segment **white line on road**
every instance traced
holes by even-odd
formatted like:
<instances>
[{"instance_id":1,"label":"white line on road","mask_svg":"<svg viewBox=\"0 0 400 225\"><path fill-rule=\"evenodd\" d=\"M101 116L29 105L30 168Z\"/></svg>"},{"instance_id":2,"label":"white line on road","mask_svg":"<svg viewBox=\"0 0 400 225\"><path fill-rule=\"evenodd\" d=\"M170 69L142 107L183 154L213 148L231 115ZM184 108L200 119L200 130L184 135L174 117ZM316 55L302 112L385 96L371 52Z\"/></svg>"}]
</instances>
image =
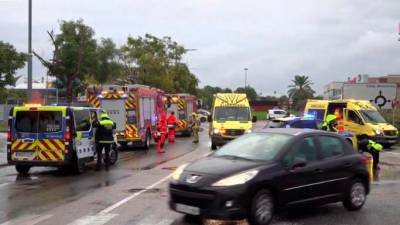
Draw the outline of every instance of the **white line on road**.
<instances>
[{"instance_id":1,"label":"white line on road","mask_svg":"<svg viewBox=\"0 0 400 225\"><path fill-rule=\"evenodd\" d=\"M174 174L172 173L167 176L163 178L151 185L142 190L131 195L127 197L105 209L99 212L98 214L106 214L112 211L122 205L135 198L149 190L166 181Z\"/></svg>"},{"instance_id":2,"label":"white line on road","mask_svg":"<svg viewBox=\"0 0 400 225\"><path fill-rule=\"evenodd\" d=\"M103 214L101 215L89 216L85 216L76 220L71 223L67 224L70 225L101 225L105 224L118 215L116 214Z\"/></svg>"},{"instance_id":3,"label":"white line on road","mask_svg":"<svg viewBox=\"0 0 400 225\"><path fill-rule=\"evenodd\" d=\"M10 220L1 224L0 225L35 225L52 217L54 216L52 215L26 215L24 216Z\"/></svg>"},{"instance_id":4,"label":"white line on road","mask_svg":"<svg viewBox=\"0 0 400 225\"><path fill-rule=\"evenodd\" d=\"M0 183L0 188L3 187L7 186L8 185L10 184L8 183L2 183L1 185Z\"/></svg>"},{"instance_id":5,"label":"white line on road","mask_svg":"<svg viewBox=\"0 0 400 225\"><path fill-rule=\"evenodd\" d=\"M103 210L98 213L99 215L103 214L107 214L114 210L115 209L135 198L149 190L153 188L166 181L172 177L173 173L172 173L167 176L161 179L149 186L140 191L133 194L125 198L114 204ZM209 153L202 155L201 158L206 156L210 154L211 153ZM192 152L184 156L187 156L194 153L195 151Z\"/></svg>"}]
</instances>

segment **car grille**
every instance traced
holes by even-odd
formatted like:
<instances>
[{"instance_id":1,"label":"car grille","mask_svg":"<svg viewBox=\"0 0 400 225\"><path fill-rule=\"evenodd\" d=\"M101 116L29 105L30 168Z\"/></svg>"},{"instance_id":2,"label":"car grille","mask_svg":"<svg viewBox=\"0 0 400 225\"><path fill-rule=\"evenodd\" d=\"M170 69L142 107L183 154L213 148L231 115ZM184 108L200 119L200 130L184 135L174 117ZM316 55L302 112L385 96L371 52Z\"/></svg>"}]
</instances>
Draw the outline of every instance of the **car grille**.
<instances>
[{"instance_id":1,"label":"car grille","mask_svg":"<svg viewBox=\"0 0 400 225\"><path fill-rule=\"evenodd\" d=\"M387 136L396 136L396 131L394 130L386 130L388 131L384 131L384 135Z\"/></svg>"},{"instance_id":2,"label":"car grille","mask_svg":"<svg viewBox=\"0 0 400 225\"><path fill-rule=\"evenodd\" d=\"M244 134L244 130L242 129L228 129L226 130L225 131L225 135L233 136L237 136L242 135Z\"/></svg>"},{"instance_id":3,"label":"car grille","mask_svg":"<svg viewBox=\"0 0 400 225\"><path fill-rule=\"evenodd\" d=\"M214 200L216 195L212 194L200 193L196 192L180 190L171 188L170 190L170 194L171 200L175 203L179 203L188 205L198 207L202 209L208 209Z\"/></svg>"}]
</instances>

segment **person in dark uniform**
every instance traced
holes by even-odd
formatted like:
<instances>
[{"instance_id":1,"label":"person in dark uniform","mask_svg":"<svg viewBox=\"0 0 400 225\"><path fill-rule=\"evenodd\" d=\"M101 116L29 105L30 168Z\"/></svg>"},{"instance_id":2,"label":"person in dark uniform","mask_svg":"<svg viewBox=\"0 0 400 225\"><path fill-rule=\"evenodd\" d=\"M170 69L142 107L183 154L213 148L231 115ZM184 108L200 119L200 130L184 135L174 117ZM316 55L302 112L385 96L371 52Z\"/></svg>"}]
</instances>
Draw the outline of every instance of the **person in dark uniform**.
<instances>
[{"instance_id":1,"label":"person in dark uniform","mask_svg":"<svg viewBox=\"0 0 400 225\"><path fill-rule=\"evenodd\" d=\"M109 153L110 153L111 146L114 142L114 137L113 133L116 128L116 124L112 121L106 113L102 113L100 117L100 121L96 122L95 123L96 132L95 137L96 146L97 158L97 165L96 170L98 171L101 169L102 165L102 157L103 159L102 152L104 148L105 150L105 167L106 171L108 171L110 163Z\"/></svg>"}]
</instances>

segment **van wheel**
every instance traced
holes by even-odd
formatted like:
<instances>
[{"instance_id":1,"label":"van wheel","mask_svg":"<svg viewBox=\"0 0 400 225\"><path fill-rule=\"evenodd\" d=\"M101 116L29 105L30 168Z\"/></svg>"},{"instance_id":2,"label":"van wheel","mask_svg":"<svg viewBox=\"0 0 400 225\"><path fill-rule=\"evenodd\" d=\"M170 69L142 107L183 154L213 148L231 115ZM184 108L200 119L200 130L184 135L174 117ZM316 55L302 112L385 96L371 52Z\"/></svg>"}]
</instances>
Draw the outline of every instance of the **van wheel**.
<instances>
[{"instance_id":1,"label":"van wheel","mask_svg":"<svg viewBox=\"0 0 400 225\"><path fill-rule=\"evenodd\" d=\"M274 203L274 201L272 193L268 190L264 189L264 190L259 191L254 197L251 204L251 210L248 218L251 225L269 225L273 217L275 208Z\"/></svg>"},{"instance_id":2,"label":"van wheel","mask_svg":"<svg viewBox=\"0 0 400 225\"><path fill-rule=\"evenodd\" d=\"M149 150L150 146L151 138L150 134L147 130L145 140L143 144L143 146L145 150Z\"/></svg>"},{"instance_id":3,"label":"van wheel","mask_svg":"<svg viewBox=\"0 0 400 225\"><path fill-rule=\"evenodd\" d=\"M211 150L217 150L217 146L213 141L211 144Z\"/></svg>"},{"instance_id":4,"label":"van wheel","mask_svg":"<svg viewBox=\"0 0 400 225\"><path fill-rule=\"evenodd\" d=\"M32 166L22 165L16 165L15 167L17 172L22 175L28 175L29 171L31 167Z\"/></svg>"},{"instance_id":5,"label":"van wheel","mask_svg":"<svg viewBox=\"0 0 400 225\"><path fill-rule=\"evenodd\" d=\"M79 174L78 175L83 173L85 168L85 162L83 162L83 161L76 158L75 162L73 166L73 170L75 174Z\"/></svg>"},{"instance_id":6,"label":"van wheel","mask_svg":"<svg viewBox=\"0 0 400 225\"><path fill-rule=\"evenodd\" d=\"M118 151L116 145L112 145L112 146L109 153L110 165L115 165L116 161L117 163L118 157Z\"/></svg>"},{"instance_id":7,"label":"van wheel","mask_svg":"<svg viewBox=\"0 0 400 225\"><path fill-rule=\"evenodd\" d=\"M364 183L359 179L355 179L351 184L345 199L343 202L344 207L348 210L351 211L356 211L361 209L365 203L367 198L366 193L366 188Z\"/></svg>"}]
</instances>

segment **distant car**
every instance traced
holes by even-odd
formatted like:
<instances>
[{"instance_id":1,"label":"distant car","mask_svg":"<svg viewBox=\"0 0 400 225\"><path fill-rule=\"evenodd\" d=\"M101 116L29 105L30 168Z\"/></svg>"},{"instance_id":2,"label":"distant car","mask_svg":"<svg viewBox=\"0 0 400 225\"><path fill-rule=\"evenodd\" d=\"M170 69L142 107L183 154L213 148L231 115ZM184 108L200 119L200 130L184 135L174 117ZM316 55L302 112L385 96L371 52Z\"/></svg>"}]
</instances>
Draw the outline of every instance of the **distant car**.
<instances>
[{"instance_id":1,"label":"distant car","mask_svg":"<svg viewBox=\"0 0 400 225\"><path fill-rule=\"evenodd\" d=\"M277 109L272 109L267 111L267 117L266 119L268 120L278 118L282 118L287 116L287 112L285 110Z\"/></svg>"},{"instance_id":2,"label":"distant car","mask_svg":"<svg viewBox=\"0 0 400 225\"><path fill-rule=\"evenodd\" d=\"M269 224L275 212L288 207L311 205L318 205L342 201L345 208L351 211L360 210L365 203L370 190L370 182L367 167L367 161L365 157L352 149L346 140L339 135L323 131L304 129L264 129L260 131L244 135L221 148L213 154L189 164L180 166L175 172L169 186L170 196L169 204L171 209L186 215L217 219L242 219L247 218L250 224L259 225Z\"/></svg>"},{"instance_id":3,"label":"distant car","mask_svg":"<svg viewBox=\"0 0 400 225\"><path fill-rule=\"evenodd\" d=\"M199 116L200 122L203 122L201 123L207 122L208 118L209 115L210 117L211 113L208 111L203 109L199 109L197 112Z\"/></svg>"},{"instance_id":4,"label":"distant car","mask_svg":"<svg viewBox=\"0 0 400 225\"><path fill-rule=\"evenodd\" d=\"M286 117L284 118L278 118L267 121L265 128L299 128L306 129L304 128L313 129L318 129L319 125L318 127L319 122L317 120L308 118L296 117Z\"/></svg>"}]
</instances>

